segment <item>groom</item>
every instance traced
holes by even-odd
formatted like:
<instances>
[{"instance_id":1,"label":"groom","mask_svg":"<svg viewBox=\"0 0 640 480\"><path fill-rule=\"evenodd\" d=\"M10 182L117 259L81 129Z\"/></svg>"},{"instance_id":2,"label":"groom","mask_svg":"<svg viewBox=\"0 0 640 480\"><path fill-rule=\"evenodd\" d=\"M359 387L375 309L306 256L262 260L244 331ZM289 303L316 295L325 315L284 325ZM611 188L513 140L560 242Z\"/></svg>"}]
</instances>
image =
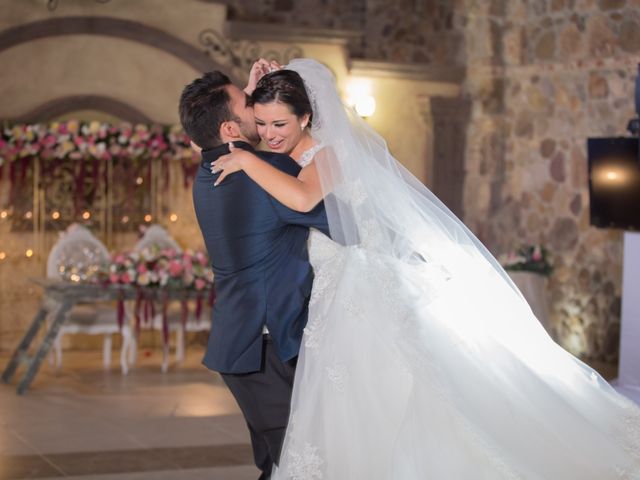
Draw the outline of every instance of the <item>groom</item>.
<instances>
[{"instance_id":1,"label":"groom","mask_svg":"<svg viewBox=\"0 0 640 480\"><path fill-rule=\"evenodd\" d=\"M214 187L218 174L211 174L210 166L219 156L229 153L228 142L232 141L236 147L251 151L277 168L295 177L301 168L287 155L254 151L259 139L249 97L223 74L215 70L197 79L183 89L179 105L180 119L186 133L202 151L202 162L193 185L193 196L196 214L214 270L217 299L214 308L208 346L203 362L208 368L219 372L240 406L250 431L255 463L262 472L260 479L269 479L273 464L278 462L288 419L295 367L303 331L307 320L308 304L313 278L307 250L308 228L312 226L328 233L327 219L322 203L306 215L288 209L266 193L242 171L232 175L218 186Z\"/></svg>"}]
</instances>

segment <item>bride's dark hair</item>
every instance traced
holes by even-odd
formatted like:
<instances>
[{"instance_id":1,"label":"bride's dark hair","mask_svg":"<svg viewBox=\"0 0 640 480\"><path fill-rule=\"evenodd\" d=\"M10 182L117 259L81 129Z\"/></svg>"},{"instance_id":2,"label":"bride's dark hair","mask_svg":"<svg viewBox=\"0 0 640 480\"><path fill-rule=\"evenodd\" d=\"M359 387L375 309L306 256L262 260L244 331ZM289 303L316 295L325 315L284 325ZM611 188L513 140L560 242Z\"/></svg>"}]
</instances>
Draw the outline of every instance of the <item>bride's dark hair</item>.
<instances>
[{"instance_id":1,"label":"bride's dark hair","mask_svg":"<svg viewBox=\"0 0 640 480\"><path fill-rule=\"evenodd\" d=\"M311 103L306 91L304 81L297 72L290 70L283 69L267 74L260 79L251 97L254 104L265 104L273 102L278 102L287 105L296 116L299 117L309 114L309 125L311 125L313 114Z\"/></svg>"}]
</instances>

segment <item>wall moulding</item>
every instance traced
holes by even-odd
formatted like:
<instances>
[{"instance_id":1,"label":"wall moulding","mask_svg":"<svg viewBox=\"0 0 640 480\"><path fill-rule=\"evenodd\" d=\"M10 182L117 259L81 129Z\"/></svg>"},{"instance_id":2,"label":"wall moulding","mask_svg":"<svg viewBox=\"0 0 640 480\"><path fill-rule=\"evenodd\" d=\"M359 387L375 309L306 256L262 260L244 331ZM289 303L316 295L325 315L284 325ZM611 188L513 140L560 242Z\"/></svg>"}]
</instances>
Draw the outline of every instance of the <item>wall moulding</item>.
<instances>
[{"instance_id":1,"label":"wall moulding","mask_svg":"<svg viewBox=\"0 0 640 480\"><path fill-rule=\"evenodd\" d=\"M226 71L225 66L219 64L202 50L162 30L134 21L116 18L99 16L74 16L47 19L20 25L0 31L0 52L20 44L55 36L74 35L98 35L126 39L152 47L168 53L186 63L197 71L202 72L218 69Z\"/></svg>"},{"instance_id":2,"label":"wall moulding","mask_svg":"<svg viewBox=\"0 0 640 480\"><path fill-rule=\"evenodd\" d=\"M391 78L433 82L439 82L460 84L465 79L465 70L461 68L420 65L403 64L380 61L358 60L351 60L350 65L350 74L354 76L359 76L385 78Z\"/></svg>"},{"instance_id":3,"label":"wall moulding","mask_svg":"<svg viewBox=\"0 0 640 480\"><path fill-rule=\"evenodd\" d=\"M346 45L353 42L360 42L365 34L361 31L357 30L345 30L297 27L236 21L226 21L225 34L234 39L239 39L273 41L288 43L316 43L334 45Z\"/></svg>"}]
</instances>

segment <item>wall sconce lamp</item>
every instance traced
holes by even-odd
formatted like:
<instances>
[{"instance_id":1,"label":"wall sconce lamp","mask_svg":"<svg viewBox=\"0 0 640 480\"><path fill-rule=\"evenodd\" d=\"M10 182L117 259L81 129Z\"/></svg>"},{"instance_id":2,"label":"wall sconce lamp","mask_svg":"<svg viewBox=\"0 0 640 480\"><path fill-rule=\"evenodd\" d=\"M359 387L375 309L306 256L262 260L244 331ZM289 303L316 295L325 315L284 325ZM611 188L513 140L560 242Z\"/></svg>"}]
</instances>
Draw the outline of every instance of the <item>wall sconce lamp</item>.
<instances>
[{"instance_id":1,"label":"wall sconce lamp","mask_svg":"<svg viewBox=\"0 0 640 480\"><path fill-rule=\"evenodd\" d=\"M376 103L375 99L371 94L371 83L368 79L354 78L349 81L347 88L347 104L355 109L356 113L363 118L371 117L375 113L376 107Z\"/></svg>"}]
</instances>

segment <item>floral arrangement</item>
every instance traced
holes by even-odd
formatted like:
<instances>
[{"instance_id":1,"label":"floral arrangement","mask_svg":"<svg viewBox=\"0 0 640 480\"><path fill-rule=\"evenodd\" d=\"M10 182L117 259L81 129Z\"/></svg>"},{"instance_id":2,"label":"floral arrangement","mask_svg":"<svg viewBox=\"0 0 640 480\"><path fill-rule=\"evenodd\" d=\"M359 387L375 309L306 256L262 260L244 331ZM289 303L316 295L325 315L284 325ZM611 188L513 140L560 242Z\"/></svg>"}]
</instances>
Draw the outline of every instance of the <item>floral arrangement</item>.
<instances>
[{"instance_id":1,"label":"floral arrangement","mask_svg":"<svg viewBox=\"0 0 640 480\"><path fill-rule=\"evenodd\" d=\"M148 323L156 314L156 309L152 296L145 294L143 287L161 287L196 290L195 316L200 320L206 288L209 290L208 303L211 307L215 301L215 293L212 287L214 276L207 254L202 251L191 251L179 252L174 249L161 249L155 245L138 252L128 252L115 254L103 275L106 285L124 285L137 287L138 291L133 312L135 319L136 330L139 332L142 322ZM167 342L169 333L167 319L168 298L165 290L161 302L161 313L163 321L163 333L165 342ZM118 323L122 326L124 319L124 302L121 298L118 302ZM186 297L181 300L182 309L181 320L185 323L189 311Z\"/></svg>"},{"instance_id":2,"label":"floral arrangement","mask_svg":"<svg viewBox=\"0 0 640 480\"><path fill-rule=\"evenodd\" d=\"M189 140L179 126L146 125L142 124L133 125L126 123L117 126L96 121L88 122L71 121L47 124L14 125L2 129L0 137L0 167L5 161L10 163L22 158L38 157L42 160L91 158L99 160L108 160L119 157L156 159L161 158L181 159L186 158L190 159L196 156L190 147Z\"/></svg>"},{"instance_id":3,"label":"floral arrangement","mask_svg":"<svg viewBox=\"0 0 640 480\"><path fill-rule=\"evenodd\" d=\"M500 257L500 262L506 270L517 271L526 271L546 276L551 275L553 268L548 259L549 256L546 248L540 245L531 245L529 246L523 246L518 249Z\"/></svg>"},{"instance_id":4,"label":"floral arrangement","mask_svg":"<svg viewBox=\"0 0 640 480\"><path fill-rule=\"evenodd\" d=\"M121 123L117 125L96 121L86 122L70 121L45 124L21 124L0 126L0 183L7 181L9 188L6 204L0 206L12 213L14 229L26 230L32 227L32 222L25 220L35 181L42 190L50 207L61 214L57 218L66 221L80 221L84 212L103 205L113 210L114 218L127 219L113 225L121 230L128 230L141 223L145 213L138 205L151 203L151 185L155 185L167 193L174 170L172 164L180 164L182 171L182 183L186 189L194 179L200 164L199 154L190 147L190 141L179 125L170 126ZM48 218L44 228L55 229L64 222ZM116 205L107 204L114 201Z\"/></svg>"},{"instance_id":5,"label":"floral arrangement","mask_svg":"<svg viewBox=\"0 0 640 480\"><path fill-rule=\"evenodd\" d=\"M108 284L117 284L144 287L155 287L184 288L202 291L213 284L213 274L207 254L202 251L186 251L181 253L173 249L162 249L154 246L138 252L119 253L114 255L105 275Z\"/></svg>"}]
</instances>

